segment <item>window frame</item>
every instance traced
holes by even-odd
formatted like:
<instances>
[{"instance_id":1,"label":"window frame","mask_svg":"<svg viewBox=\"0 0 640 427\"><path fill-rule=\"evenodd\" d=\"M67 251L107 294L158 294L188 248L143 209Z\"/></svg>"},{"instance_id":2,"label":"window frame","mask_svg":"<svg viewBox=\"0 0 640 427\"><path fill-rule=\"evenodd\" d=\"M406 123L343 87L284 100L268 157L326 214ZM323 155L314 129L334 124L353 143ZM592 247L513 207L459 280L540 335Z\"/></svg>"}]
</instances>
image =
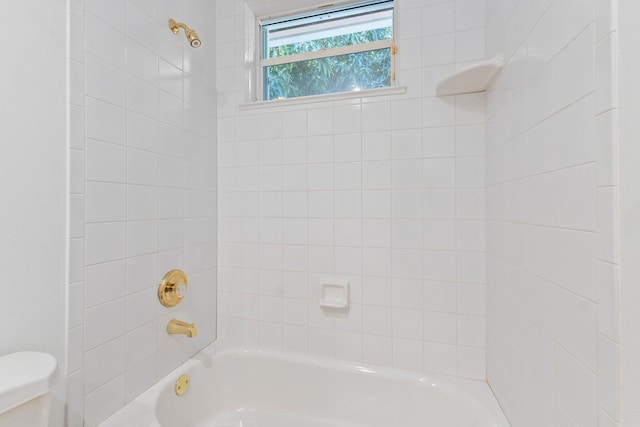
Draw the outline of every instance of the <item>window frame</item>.
<instances>
[{"instance_id":1,"label":"window frame","mask_svg":"<svg viewBox=\"0 0 640 427\"><path fill-rule=\"evenodd\" d=\"M276 16L268 16L257 19L257 39L258 43L256 51L256 85L258 102L272 102L299 99L304 99L321 96L353 94L354 97L358 96L359 91L343 91L309 95L302 95L297 97L277 99L265 99L265 68L272 66L325 58L356 53L360 53L388 48L390 50L391 72L389 86L372 89L363 89L362 92L385 90L396 87L397 82L396 69L396 55L398 51L396 40L396 4L398 0L373 0L359 1L336 4L329 8L319 7ZM265 43L265 31L264 26L289 20L302 19L334 12L338 12L350 9L385 3L392 3L392 15L393 35L391 39L321 50L299 54L283 56L274 58L263 58L267 50Z\"/></svg>"}]
</instances>

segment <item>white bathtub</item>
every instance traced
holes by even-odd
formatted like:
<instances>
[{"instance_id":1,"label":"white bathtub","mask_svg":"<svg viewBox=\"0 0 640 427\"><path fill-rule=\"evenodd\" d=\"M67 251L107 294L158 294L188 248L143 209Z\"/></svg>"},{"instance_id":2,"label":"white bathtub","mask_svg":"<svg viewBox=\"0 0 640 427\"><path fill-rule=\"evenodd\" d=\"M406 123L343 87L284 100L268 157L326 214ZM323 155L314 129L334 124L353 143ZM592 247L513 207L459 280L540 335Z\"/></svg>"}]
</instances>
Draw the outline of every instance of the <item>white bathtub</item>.
<instances>
[{"instance_id":1,"label":"white bathtub","mask_svg":"<svg viewBox=\"0 0 640 427\"><path fill-rule=\"evenodd\" d=\"M183 365L99 426L104 427L390 427L419 426L450 427L505 427L509 426L486 383L348 363L270 351L250 350L223 350L214 344ZM185 373L191 376L191 389L182 396L176 395L174 388L177 379Z\"/></svg>"}]
</instances>

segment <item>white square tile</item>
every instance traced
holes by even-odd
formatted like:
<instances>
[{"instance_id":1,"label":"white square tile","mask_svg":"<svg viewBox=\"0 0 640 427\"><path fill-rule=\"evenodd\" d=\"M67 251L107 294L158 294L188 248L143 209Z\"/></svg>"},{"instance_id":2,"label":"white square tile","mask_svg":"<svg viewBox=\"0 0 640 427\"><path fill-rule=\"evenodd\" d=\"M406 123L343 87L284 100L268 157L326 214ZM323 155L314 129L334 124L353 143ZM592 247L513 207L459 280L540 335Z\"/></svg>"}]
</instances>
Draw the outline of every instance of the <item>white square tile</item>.
<instances>
[{"instance_id":1,"label":"white square tile","mask_svg":"<svg viewBox=\"0 0 640 427\"><path fill-rule=\"evenodd\" d=\"M392 210L391 214L394 219L418 219L422 217L422 191L417 189L413 190L394 190L392 193Z\"/></svg>"},{"instance_id":2,"label":"white square tile","mask_svg":"<svg viewBox=\"0 0 640 427\"><path fill-rule=\"evenodd\" d=\"M598 262L598 331L616 342L620 342L620 288L619 267L605 262Z\"/></svg>"},{"instance_id":3,"label":"white square tile","mask_svg":"<svg viewBox=\"0 0 640 427\"><path fill-rule=\"evenodd\" d=\"M619 194L616 188L610 187L608 188L601 188L597 190L597 238L598 258L611 263L619 263L620 255L619 228Z\"/></svg>"},{"instance_id":4,"label":"white square tile","mask_svg":"<svg viewBox=\"0 0 640 427\"><path fill-rule=\"evenodd\" d=\"M337 331L335 334L335 354L337 358L355 361L362 361L363 357L363 338L361 334L357 333L341 331Z\"/></svg>"},{"instance_id":5,"label":"white square tile","mask_svg":"<svg viewBox=\"0 0 640 427\"><path fill-rule=\"evenodd\" d=\"M609 414L616 419L620 419L621 415L621 375L619 371L621 364L621 356L620 345L603 336L599 336L598 341L598 401L599 407L603 409Z\"/></svg>"},{"instance_id":6,"label":"white square tile","mask_svg":"<svg viewBox=\"0 0 640 427\"><path fill-rule=\"evenodd\" d=\"M132 39L127 39L126 58L126 66L127 72L148 83L155 86L158 84L158 78L159 70L158 65L159 59L152 51L136 42Z\"/></svg>"},{"instance_id":7,"label":"white square tile","mask_svg":"<svg viewBox=\"0 0 640 427\"><path fill-rule=\"evenodd\" d=\"M130 331L155 320L158 307L157 304L157 290L153 288L134 294L128 295L126 299L126 325L127 331Z\"/></svg>"},{"instance_id":8,"label":"white square tile","mask_svg":"<svg viewBox=\"0 0 640 427\"><path fill-rule=\"evenodd\" d=\"M421 184L422 172L422 162L418 159L408 159L406 160L394 160L392 163L392 188L398 189L415 188L419 188Z\"/></svg>"},{"instance_id":9,"label":"white square tile","mask_svg":"<svg viewBox=\"0 0 640 427\"><path fill-rule=\"evenodd\" d=\"M393 249L392 254L392 273L394 277L416 279L423 279L423 252L419 249Z\"/></svg>"},{"instance_id":10,"label":"white square tile","mask_svg":"<svg viewBox=\"0 0 640 427\"><path fill-rule=\"evenodd\" d=\"M363 306L363 331L365 334L369 334L391 336L392 330L392 311L390 307L374 306Z\"/></svg>"},{"instance_id":11,"label":"white square tile","mask_svg":"<svg viewBox=\"0 0 640 427\"><path fill-rule=\"evenodd\" d=\"M457 371L457 350L455 345L425 342L423 347L424 357L424 361L423 366L425 371L451 375L455 375Z\"/></svg>"},{"instance_id":12,"label":"white square tile","mask_svg":"<svg viewBox=\"0 0 640 427\"><path fill-rule=\"evenodd\" d=\"M424 294L423 305L424 310L435 312L436 311L455 313L457 308L457 297L456 293L457 289L455 283L447 282L429 281L425 281L424 285L423 294Z\"/></svg>"},{"instance_id":13,"label":"white square tile","mask_svg":"<svg viewBox=\"0 0 640 427\"><path fill-rule=\"evenodd\" d=\"M424 341L435 343L441 343L455 345L457 340L457 316L453 313L446 313L430 312L428 311L424 313L424 333L423 337Z\"/></svg>"},{"instance_id":14,"label":"white square tile","mask_svg":"<svg viewBox=\"0 0 640 427\"><path fill-rule=\"evenodd\" d=\"M86 94L97 99L113 104L119 107L125 107L126 97L126 75L123 71L90 55L87 55L86 66Z\"/></svg>"},{"instance_id":15,"label":"white square tile","mask_svg":"<svg viewBox=\"0 0 640 427\"><path fill-rule=\"evenodd\" d=\"M554 78L556 83L555 98L555 105L558 110L583 97L593 91L595 86L594 76L593 35L593 25L591 25L570 43L558 56L553 62L554 70Z\"/></svg>"},{"instance_id":16,"label":"white square tile","mask_svg":"<svg viewBox=\"0 0 640 427\"><path fill-rule=\"evenodd\" d=\"M455 159L451 158L435 158L433 159L427 159L423 160L423 187L428 188L439 189L455 187Z\"/></svg>"},{"instance_id":17,"label":"white square tile","mask_svg":"<svg viewBox=\"0 0 640 427\"><path fill-rule=\"evenodd\" d=\"M458 345L471 347L484 348L485 346L486 327L485 316L477 316L459 315L457 321L458 332L457 333L457 341Z\"/></svg>"},{"instance_id":18,"label":"white square tile","mask_svg":"<svg viewBox=\"0 0 640 427\"><path fill-rule=\"evenodd\" d=\"M126 115L125 110L116 106L87 96L86 105L86 134L88 138L124 145L126 140Z\"/></svg>"},{"instance_id":19,"label":"white square tile","mask_svg":"<svg viewBox=\"0 0 640 427\"><path fill-rule=\"evenodd\" d=\"M390 132L384 131L379 131L375 132L363 132L362 137L362 160L384 160L389 158L391 151L391 137Z\"/></svg>"},{"instance_id":20,"label":"white square tile","mask_svg":"<svg viewBox=\"0 0 640 427\"><path fill-rule=\"evenodd\" d=\"M400 130L418 128L422 127L422 110L423 108L419 99L411 99L413 100L397 101L393 101L391 104L391 129L396 130Z\"/></svg>"},{"instance_id":21,"label":"white square tile","mask_svg":"<svg viewBox=\"0 0 640 427\"><path fill-rule=\"evenodd\" d=\"M454 218L456 214L456 190L442 189L429 189L422 192L423 208L423 217L426 219L447 219ZM470 202L469 206L477 206L477 203ZM458 191L457 193L460 194L463 192ZM481 197L477 197L474 199L478 199ZM484 213L484 205L482 210Z\"/></svg>"},{"instance_id":22,"label":"white square tile","mask_svg":"<svg viewBox=\"0 0 640 427\"><path fill-rule=\"evenodd\" d=\"M365 132L375 132L387 130L391 129L391 113L390 104L387 102L374 102L370 103L363 103L361 108L362 116L362 130ZM364 139L366 144L367 139Z\"/></svg>"},{"instance_id":23,"label":"white square tile","mask_svg":"<svg viewBox=\"0 0 640 427\"><path fill-rule=\"evenodd\" d=\"M310 353L327 357L333 357L335 352L335 348L332 331L326 329L310 328L309 331L309 349Z\"/></svg>"},{"instance_id":24,"label":"white square tile","mask_svg":"<svg viewBox=\"0 0 640 427\"><path fill-rule=\"evenodd\" d=\"M485 46L484 42L485 38L484 36L485 32L483 28L459 31L455 32L455 58L456 62L464 62L484 59L485 55Z\"/></svg>"},{"instance_id":25,"label":"white square tile","mask_svg":"<svg viewBox=\"0 0 640 427\"><path fill-rule=\"evenodd\" d=\"M557 356L557 395L558 399L571 415L576 418L579 425L590 426L597 426L597 378L594 373L587 369L574 358L558 347Z\"/></svg>"},{"instance_id":26,"label":"white square tile","mask_svg":"<svg viewBox=\"0 0 640 427\"><path fill-rule=\"evenodd\" d=\"M596 46L595 53L595 68L596 76L595 83L597 106L597 113L601 113L613 108L618 108L618 95L617 72L617 39L616 32L608 36Z\"/></svg>"},{"instance_id":27,"label":"white square tile","mask_svg":"<svg viewBox=\"0 0 640 427\"><path fill-rule=\"evenodd\" d=\"M153 18L145 13L135 5L130 2L127 2L126 7L126 30L127 36L154 52L158 52L159 38L155 36L157 35L158 25Z\"/></svg>"},{"instance_id":28,"label":"white square tile","mask_svg":"<svg viewBox=\"0 0 640 427\"><path fill-rule=\"evenodd\" d=\"M124 28L118 28L108 24L102 16L91 13L86 15L86 21L85 28L86 40L85 44L86 52L99 58L121 69L125 69L125 43ZM124 1L118 0L115 7L112 11L117 11L119 7L124 7ZM98 6L101 2L93 0L89 0L91 4ZM124 25L124 11L123 9L122 19Z\"/></svg>"},{"instance_id":29,"label":"white square tile","mask_svg":"<svg viewBox=\"0 0 640 427\"><path fill-rule=\"evenodd\" d=\"M458 157L455 164L456 176L456 186L459 188L485 188L485 164L484 157Z\"/></svg>"},{"instance_id":30,"label":"white square tile","mask_svg":"<svg viewBox=\"0 0 640 427\"><path fill-rule=\"evenodd\" d=\"M614 110L601 115L596 118L597 158L598 186L618 185L618 160L619 152L618 129L618 112Z\"/></svg>"},{"instance_id":31,"label":"white square tile","mask_svg":"<svg viewBox=\"0 0 640 427\"><path fill-rule=\"evenodd\" d=\"M365 362L386 365L391 365L393 358L393 346L392 339L389 337L374 335L364 335L363 340L363 358Z\"/></svg>"},{"instance_id":32,"label":"white square tile","mask_svg":"<svg viewBox=\"0 0 640 427\"><path fill-rule=\"evenodd\" d=\"M146 220L144 221L131 221L127 222L127 235L126 242L127 256L132 257L150 254L158 251L158 222Z\"/></svg>"},{"instance_id":33,"label":"white square tile","mask_svg":"<svg viewBox=\"0 0 640 427\"><path fill-rule=\"evenodd\" d=\"M422 63L423 67L445 64L450 64L455 62L455 38L453 33L446 34L424 37L422 41Z\"/></svg>"},{"instance_id":34,"label":"white square tile","mask_svg":"<svg viewBox=\"0 0 640 427\"><path fill-rule=\"evenodd\" d=\"M484 349L469 347L458 347L458 361L457 359L458 367L458 376L479 380L484 380L486 377L486 353Z\"/></svg>"},{"instance_id":35,"label":"white square tile","mask_svg":"<svg viewBox=\"0 0 640 427\"><path fill-rule=\"evenodd\" d=\"M338 162L359 161L362 157L362 137L360 133L354 133L340 134L334 134L334 161Z\"/></svg>"},{"instance_id":36,"label":"white square tile","mask_svg":"<svg viewBox=\"0 0 640 427\"><path fill-rule=\"evenodd\" d=\"M424 251L424 278L428 280L433 280L440 281L438 280L453 281L456 277L456 257L454 252L442 251Z\"/></svg>"},{"instance_id":37,"label":"white square tile","mask_svg":"<svg viewBox=\"0 0 640 427\"><path fill-rule=\"evenodd\" d=\"M126 386L125 391L125 401L129 402L156 383L157 379L157 361L155 357L150 357L150 358L131 367L125 374L125 382Z\"/></svg>"},{"instance_id":38,"label":"white square tile","mask_svg":"<svg viewBox=\"0 0 640 427\"><path fill-rule=\"evenodd\" d=\"M145 186L129 185L127 188L127 220L146 220L158 218L158 203L159 197L157 188Z\"/></svg>"},{"instance_id":39,"label":"white square tile","mask_svg":"<svg viewBox=\"0 0 640 427\"><path fill-rule=\"evenodd\" d=\"M392 312L393 318L393 323L392 328L394 337L417 340L421 340L423 336L423 313L421 310L417 310L398 308L394 308Z\"/></svg>"},{"instance_id":40,"label":"white square tile","mask_svg":"<svg viewBox=\"0 0 640 427\"><path fill-rule=\"evenodd\" d=\"M486 24L483 18L485 14L485 0L457 0L455 3L455 26L456 30L464 30L482 27Z\"/></svg>"},{"instance_id":41,"label":"white square tile","mask_svg":"<svg viewBox=\"0 0 640 427\"><path fill-rule=\"evenodd\" d=\"M85 213L87 223L96 222L123 221L126 217L125 207L126 203L126 189L124 184L115 184L90 181L86 183L86 209Z\"/></svg>"},{"instance_id":42,"label":"white square tile","mask_svg":"<svg viewBox=\"0 0 640 427\"><path fill-rule=\"evenodd\" d=\"M422 230L423 228L423 248L433 250L454 250L456 247L456 222L452 220L429 220L423 220Z\"/></svg>"},{"instance_id":43,"label":"white square tile","mask_svg":"<svg viewBox=\"0 0 640 427\"><path fill-rule=\"evenodd\" d=\"M125 330L125 304L124 299L119 299L108 303L85 310L85 350L92 349L124 334Z\"/></svg>"},{"instance_id":44,"label":"white square tile","mask_svg":"<svg viewBox=\"0 0 640 427\"><path fill-rule=\"evenodd\" d=\"M156 87L145 81L129 75L127 82L127 109L154 119L159 118L165 123L178 127L182 127L182 114L183 106L182 101L172 97L164 92L159 92Z\"/></svg>"},{"instance_id":45,"label":"white square tile","mask_svg":"<svg viewBox=\"0 0 640 427\"><path fill-rule=\"evenodd\" d=\"M397 39L402 40L415 38L419 38L421 36L422 18L421 14L414 9L406 9L398 7L394 11L396 22L394 30Z\"/></svg>"},{"instance_id":46,"label":"white square tile","mask_svg":"<svg viewBox=\"0 0 640 427\"><path fill-rule=\"evenodd\" d=\"M125 258L126 242L126 227L124 223L112 222L105 223L87 224L85 229L86 235L86 252L85 259L86 265L91 265Z\"/></svg>"},{"instance_id":47,"label":"white square tile","mask_svg":"<svg viewBox=\"0 0 640 427\"><path fill-rule=\"evenodd\" d=\"M150 357L154 357L157 350L156 345L156 327L155 322L151 322L137 329L132 330L127 333L125 338L126 352L126 356L125 360L127 369L137 364Z\"/></svg>"},{"instance_id":48,"label":"white square tile","mask_svg":"<svg viewBox=\"0 0 640 427\"><path fill-rule=\"evenodd\" d=\"M125 287L126 283L125 274L125 262L121 260L119 261L85 267L85 289L84 293L85 301L85 307L93 307L125 296Z\"/></svg>"},{"instance_id":49,"label":"white square tile","mask_svg":"<svg viewBox=\"0 0 640 427\"><path fill-rule=\"evenodd\" d=\"M85 396L84 403L85 412L84 413L84 425L96 425L103 421L108 417L123 407L125 402L124 391L124 375L119 375L114 379Z\"/></svg>"},{"instance_id":50,"label":"white square tile","mask_svg":"<svg viewBox=\"0 0 640 427\"><path fill-rule=\"evenodd\" d=\"M286 323L283 327L283 346L286 351L302 352L306 352L308 349L308 330L306 327L298 326L286 325Z\"/></svg>"},{"instance_id":51,"label":"white square tile","mask_svg":"<svg viewBox=\"0 0 640 427\"><path fill-rule=\"evenodd\" d=\"M259 344L263 346L279 348L283 346L283 332L282 325L278 323L259 322L259 329L258 333L259 337Z\"/></svg>"},{"instance_id":52,"label":"white square tile","mask_svg":"<svg viewBox=\"0 0 640 427\"><path fill-rule=\"evenodd\" d=\"M442 127L433 127L423 129L422 155L426 158L454 157L456 153L456 133L458 132L458 128L454 126L444 126Z\"/></svg>"},{"instance_id":53,"label":"white square tile","mask_svg":"<svg viewBox=\"0 0 640 427\"><path fill-rule=\"evenodd\" d=\"M360 132L361 130L361 106L357 104L335 107L333 111L334 116L333 120L334 124L334 132L337 134Z\"/></svg>"},{"instance_id":54,"label":"white square tile","mask_svg":"<svg viewBox=\"0 0 640 427\"><path fill-rule=\"evenodd\" d=\"M88 393L103 385L119 374L124 371L125 352L124 337L119 338L86 352L84 358L85 393Z\"/></svg>"},{"instance_id":55,"label":"white square tile","mask_svg":"<svg viewBox=\"0 0 640 427\"><path fill-rule=\"evenodd\" d=\"M127 115L127 146L133 148L154 152L158 152L158 144L159 136L158 123L154 120L136 113L129 112Z\"/></svg>"},{"instance_id":56,"label":"white square tile","mask_svg":"<svg viewBox=\"0 0 640 427\"><path fill-rule=\"evenodd\" d=\"M335 244L338 246L352 246L354 247L362 245L362 221L358 219L336 219L334 224L335 238Z\"/></svg>"},{"instance_id":57,"label":"white square tile","mask_svg":"<svg viewBox=\"0 0 640 427\"><path fill-rule=\"evenodd\" d=\"M392 306L400 308L408 308L421 310L423 305L423 283L421 280L411 279L399 279L397 278L393 280L392 291Z\"/></svg>"},{"instance_id":58,"label":"white square tile","mask_svg":"<svg viewBox=\"0 0 640 427\"><path fill-rule=\"evenodd\" d=\"M423 364L423 346L422 342L402 339L393 339L393 360L394 366L402 368L415 370L418 371L422 370Z\"/></svg>"}]
</instances>

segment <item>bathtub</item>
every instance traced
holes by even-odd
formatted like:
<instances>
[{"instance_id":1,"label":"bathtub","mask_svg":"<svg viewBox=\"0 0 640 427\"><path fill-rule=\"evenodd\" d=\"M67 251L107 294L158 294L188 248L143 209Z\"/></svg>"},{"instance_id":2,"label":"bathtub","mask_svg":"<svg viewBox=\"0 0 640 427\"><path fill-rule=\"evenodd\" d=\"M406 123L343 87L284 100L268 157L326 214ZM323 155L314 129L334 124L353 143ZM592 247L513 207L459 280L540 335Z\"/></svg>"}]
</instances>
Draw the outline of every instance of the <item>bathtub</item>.
<instances>
[{"instance_id":1,"label":"bathtub","mask_svg":"<svg viewBox=\"0 0 640 427\"><path fill-rule=\"evenodd\" d=\"M396 427L404 426L465 427L508 427L509 425L486 383L412 372L288 354L270 350L238 349L224 349L214 343L100 425L104 427ZM185 374L190 375L190 388L184 395L178 396L175 391L176 379Z\"/></svg>"}]
</instances>

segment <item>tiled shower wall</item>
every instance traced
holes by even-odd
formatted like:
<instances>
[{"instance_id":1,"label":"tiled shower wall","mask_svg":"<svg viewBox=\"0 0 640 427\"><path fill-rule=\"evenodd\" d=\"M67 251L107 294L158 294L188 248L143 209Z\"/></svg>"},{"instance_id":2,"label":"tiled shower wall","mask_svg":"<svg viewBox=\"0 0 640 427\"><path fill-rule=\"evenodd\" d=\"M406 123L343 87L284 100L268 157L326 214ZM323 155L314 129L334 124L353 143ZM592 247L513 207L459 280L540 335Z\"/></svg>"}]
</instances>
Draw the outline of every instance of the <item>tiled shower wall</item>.
<instances>
[{"instance_id":1,"label":"tiled shower wall","mask_svg":"<svg viewBox=\"0 0 640 427\"><path fill-rule=\"evenodd\" d=\"M614 0L487 0L487 53L504 52L509 62L487 97L487 212L488 380L514 426L619 426L620 417L620 372L618 208L616 46L616 13Z\"/></svg>"},{"instance_id":2,"label":"tiled shower wall","mask_svg":"<svg viewBox=\"0 0 640 427\"><path fill-rule=\"evenodd\" d=\"M255 87L251 79L255 52L255 17L243 1L217 0L219 191L219 316L221 336L243 343L281 347L288 350L481 379L485 378L485 199L484 94L440 98L434 97L436 82L453 72L456 67L484 57L484 0L432 1L397 0L398 83L407 88L407 94L243 109L238 106L250 102ZM318 304L320 282L327 279L347 280L351 287L351 305L349 311L323 311Z\"/></svg>"},{"instance_id":3,"label":"tiled shower wall","mask_svg":"<svg viewBox=\"0 0 640 427\"><path fill-rule=\"evenodd\" d=\"M71 2L70 103L70 270L68 336L68 426L95 426L216 338L216 218L217 212L215 54L215 6L204 0L75 0ZM157 288L165 272L179 267L189 273L190 287L186 300L175 309L165 308L158 303ZM173 35L167 24L169 17L184 22L198 30L203 42L201 49L190 49L183 34ZM195 339L166 334L166 324L174 317L198 324L200 335Z\"/></svg>"}]
</instances>

